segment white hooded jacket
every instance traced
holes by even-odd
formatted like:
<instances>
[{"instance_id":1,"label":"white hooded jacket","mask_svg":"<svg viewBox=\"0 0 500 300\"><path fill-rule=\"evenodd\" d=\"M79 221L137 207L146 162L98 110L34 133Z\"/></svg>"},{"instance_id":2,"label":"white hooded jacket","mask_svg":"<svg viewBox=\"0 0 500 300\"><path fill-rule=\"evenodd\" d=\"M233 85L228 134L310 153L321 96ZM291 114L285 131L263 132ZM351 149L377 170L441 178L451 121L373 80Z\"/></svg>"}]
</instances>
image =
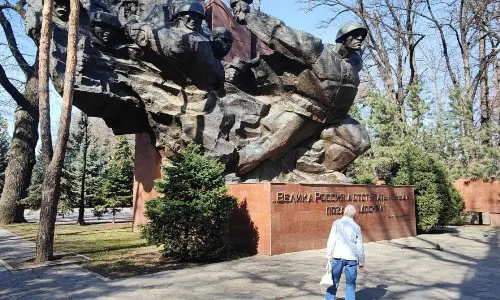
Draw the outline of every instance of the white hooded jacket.
<instances>
[{"instance_id":1,"label":"white hooded jacket","mask_svg":"<svg viewBox=\"0 0 500 300\"><path fill-rule=\"evenodd\" d=\"M365 262L365 256L362 238L361 230L358 224L356 224L352 218L344 215L341 219L334 221L331 230L327 244L327 250L326 255L329 260L333 258L358 261L358 266L364 266Z\"/></svg>"}]
</instances>

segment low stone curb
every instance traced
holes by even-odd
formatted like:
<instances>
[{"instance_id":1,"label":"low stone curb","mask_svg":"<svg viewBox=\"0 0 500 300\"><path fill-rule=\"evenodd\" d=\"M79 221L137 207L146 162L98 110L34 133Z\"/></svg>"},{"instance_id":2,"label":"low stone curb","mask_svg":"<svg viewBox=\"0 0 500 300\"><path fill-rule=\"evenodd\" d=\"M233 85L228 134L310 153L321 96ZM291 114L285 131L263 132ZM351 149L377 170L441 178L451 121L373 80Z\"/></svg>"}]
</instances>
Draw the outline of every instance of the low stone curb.
<instances>
[{"instance_id":1,"label":"low stone curb","mask_svg":"<svg viewBox=\"0 0 500 300\"><path fill-rule=\"evenodd\" d=\"M1 265L7 269L9 271L13 271L14 269L6 262L2 259L0 259L0 265Z\"/></svg>"},{"instance_id":2,"label":"low stone curb","mask_svg":"<svg viewBox=\"0 0 500 300\"><path fill-rule=\"evenodd\" d=\"M91 276L92 276L104 282L108 282L112 281L112 279L105 277L99 274L89 270L85 268L80 266L80 267L82 270L83 271Z\"/></svg>"}]
</instances>

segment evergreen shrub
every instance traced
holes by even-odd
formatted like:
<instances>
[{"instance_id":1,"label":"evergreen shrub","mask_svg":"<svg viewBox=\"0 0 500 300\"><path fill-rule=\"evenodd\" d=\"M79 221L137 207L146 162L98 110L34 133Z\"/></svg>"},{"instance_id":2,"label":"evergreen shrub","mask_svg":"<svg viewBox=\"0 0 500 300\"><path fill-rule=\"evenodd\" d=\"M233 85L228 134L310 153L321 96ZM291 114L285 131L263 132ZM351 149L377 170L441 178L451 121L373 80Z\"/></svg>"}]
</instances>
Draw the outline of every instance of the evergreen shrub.
<instances>
[{"instance_id":1,"label":"evergreen shrub","mask_svg":"<svg viewBox=\"0 0 500 300\"><path fill-rule=\"evenodd\" d=\"M455 187L453 186L451 178L445 166L430 154L416 147L412 147L406 149L403 153L395 176L390 179L390 185L414 185L417 213L417 221L419 229L426 231L430 231L435 225L446 225L457 222L462 217L463 199Z\"/></svg>"},{"instance_id":2,"label":"evergreen shrub","mask_svg":"<svg viewBox=\"0 0 500 300\"><path fill-rule=\"evenodd\" d=\"M163 178L156 181L156 190L163 195L147 202L145 215L149 218L150 222L142 227L142 235L147 239L148 243L164 247L161 251L164 257L185 261L203 261L220 259L225 257L229 248L228 237L228 228L229 220L237 204L237 200L233 197L226 194L225 180L223 174L224 166L219 162L202 155L200 147L194 144L189 144L186 148L175 155L172 160L172 166L163 166Z\"/></svg>"}]
</instances>

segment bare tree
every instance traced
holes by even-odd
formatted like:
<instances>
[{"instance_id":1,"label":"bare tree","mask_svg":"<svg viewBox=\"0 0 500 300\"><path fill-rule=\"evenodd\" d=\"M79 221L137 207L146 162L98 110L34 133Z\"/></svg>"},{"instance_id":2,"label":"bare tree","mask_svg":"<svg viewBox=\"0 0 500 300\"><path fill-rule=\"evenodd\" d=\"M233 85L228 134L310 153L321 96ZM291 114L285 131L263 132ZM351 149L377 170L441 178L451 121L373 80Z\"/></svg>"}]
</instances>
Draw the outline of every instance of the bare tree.
<instances>
[{"instance_id":1,"label":"bare tree","mask_svg":"<svg viewBox=\"0 0 500 300\"><path fill-rule=\"evenodd\" d=\"M475 100L480 99L480 123L483 129L491 125L491 111L488 70L495 67L494 61L500 51L500 36L499 31L500 13L498 0L448 0L437 3L425 0L296 0L305 5L306 11L318 8L329 8L333 16L322 24L327 26L348 12L364 23L369 29L367 58L369 70L375 69L381 79L384 95L399 106L401 110L405 109L405 101L417 96L413 101L421 101L416 94L412 92L412 87L420 83L419 63L417 62L418 46L425 34L416 31L417 24L432 25L426 28L435 28L440 40L440 45L450 82L450 94L454 90L459 92L459 105L462 116L462 132L467 137L473 137L475 129ZM419 125L419 118L413 120L413 125ZM458 49L458 56L454 55L454 49ZM405 117L403 110L400 116Z\"/></svg>"},{"instance_id":2,"label":"bare tree","mask_svg":"<svg viewBox=\"0 0 500 300\"><path fill-rule=\"evenodd\" d=\"M42 155L44 170L44 178L42 190L42 200L36 250L36 258L38 262L50 260L53 256L53 250L54 234L61 174L70 128L77 56L77 48L79 17L79 0L70 0L70 12L68 24L68 36L66 66L64 82L63 99L58 135L54 153L51 148L52 141L50 133L50 113L48 103L48 69L50 41L52 34L51 26L52 22L53 1L45 1L42 13L42 24L40 44L40 81L39 85L40 97L40 106L42 145Z\"/></svg>"},{"instance_id":3,"label":"bare tree","mask_svg":"<svg viewBox=\"0 0 500 300\"><path fill-rule=\"evenodd\" d=\"M482 139L482 144L488 144L491 142L490 129L491 126L489 98L489 88L488 71L484 71L486 72L481 72L480 77L480 122L481 128L485 129L485 135ZM479 56L478 58L480 62L486 60L486 36L484 30L480 29L479 32Z\"/></svg>"},{"instance_id":4,"label":"bare tree","mask_svg":"<svg viewBox=\"0 0 500 300\"><path fill-rule=\"evenodd\" d=\"M24 92L20 90L7 75L6 69L0 64L0 84L16 103L17 107L15 112L14 129L13 135L10 147L8 164L5 173L5 183L0 200L0 224L7 224L24 221L24 206L20 204L20 200L26 197L27 189L30 182L32 170L35 163L35 150L38 139L38 123L39 119L37 90L38 86L38 59L31 65L27 62L20 50L11 24L4 11L9 10L14 11L24 19L25 12L26 0L21 0L16 3L6 1L0 5L0 24L5 34L7 45L14 59L24 75Z\"/></svg>"},{"instance_id":5,"label":"bare tree","mask_svg":"<svg viewBox=\"0 0 500 300\"><path fill-rule=\"evenodd\" d=\"M438 18L430 1L426 0L429 19L437 29L441 37L441 45L451 81L455 89L460 89L460 107L463 118L462 124L464 136L473 137L474 133L474 102L477 96L477 90L481 89L480 99L481 103L481 124L485 126L489 123L489 105L488 70L493 63L500 50L498 46L500 42L498 32L492 28L492 15L498 15L498 6L495 13L489 12L487 7L495 1L462 0L445 3L450 12L439 14L443 17ZM452 68L454 64L449 52L450 45L457 45L460 52L460 68ZM486 42L489 38L492 42L489 48ZM452 33L447 35L447 30ZM452 37L450 40L446 36Z\"/></svg>"},{"instance_id":6,"label":"bare tree","mask_svg":"<svg viewBox=\"0 0 500 300\"><path fill-rule=\"evenodd\" d=\"M493 85L495 90L495 94L492 98L491 103L490 101L492 122L496 119L496 124L497 128L500 128L500 61L497 57L493 57L493 71L494 69L493 76ZM495 146L500 147L500 130L493 130L492 133L492 146L495 147ZM495 116L496 113L496 118Z\"/></svg>"}]
</instances>

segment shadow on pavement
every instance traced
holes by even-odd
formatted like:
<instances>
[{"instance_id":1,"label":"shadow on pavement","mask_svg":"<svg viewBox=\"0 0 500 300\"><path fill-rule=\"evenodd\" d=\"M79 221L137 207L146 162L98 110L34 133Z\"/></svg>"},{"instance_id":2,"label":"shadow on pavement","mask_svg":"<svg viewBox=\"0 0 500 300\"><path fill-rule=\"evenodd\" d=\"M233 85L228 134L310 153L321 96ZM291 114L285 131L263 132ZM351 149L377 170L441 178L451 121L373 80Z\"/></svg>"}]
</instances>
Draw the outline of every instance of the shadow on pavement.
<instances>
[{"instance_id":1,"label":"shadow on pavement","mask_svg":"<svg viewBox=\"0 0 500 300\"><path fill-rule=\"evenodd\" d=\"M365 288L360 290L356 292L356 299L361 300L371 300L380 299L386 295L387 291L388 285L378 285L377 287L373 288Z\"/></svg>"},{"instance_id":2,"label":"shadow on pavement","mask_svg":"<svg viewBox=\"0 0 500 300\"><path fill-rule=\"evenodd\" d=\"M466 275L461 282L453 283L449 281L443 280L430 285L412 284L412 288L402 291L389 293L389 298L400 299L404 299L406 293L421 290L425 290L427 288L438 289L443 293L448 293L450 294L441 295L447 299L499 299L500 286L496 283L500 281L500 247L500 230L492 228L486 230L482 233L483 237L469 237L467 231L457 230L448 231L448 235L465 240L460 244L451 247L445 246L439 251L433 247L434 243L419 235L417 239L428 244L431 248L421 247L414 247L410 251L415 251L437 261L443 262L450 265L454 265L458 268L467 267ZM479 247L484 247L485 244L488 247L486 253L482 254ZM405 245L395 242L388 242L393 245L400 246L403 250ZM397 281L393 279L393 285ZM445 272L442 276L446 276Z\"/></svg>"},{"instance_id":3,"label":"shadow on pavement","mask_svg":"<svg viewBox=\"0 0 500 300\"><path fill-rule=\"evenodd\" d=\"M498 283L500 280L500 256L500 230L496 229L492 229L482 234L489 248L487 255L478 261L476 257L471 257L471 261L475 262L475 266L470 268L469 275L459 286L460 296L464 298L467 297L476 297L480 299L499 299L500 289Z\"/></svg>"},{"instance_id":4,"label":"shadow on pavement","mask_svg":"<svg viewBox=\"0 0 500 300\"><path fill-rule=\"evenodd\" d=\"M255 257L185 269L168 271L108 282L103 282L85 273L81 268L70 266L55 268L46 268L30 271L6 272L0 273L4 278L5 289L0 288L0 299L7 294L15 299L21 298L29 292L37 292L35 300L50 299L150 299L320 299L324 294L319 289L312 268L323 269L322 260L318 258L319 252L303 252L300 256L289 254L273 257ZM419 299L437 300L448 299L498 299L500 276L500 230L490 229L483 230L459 228L457 233L449 233L436 238L431 235L426 235L410 240L423 247L415 249L401 249L406 245L405 240L394 241L372 245L372 249L380 249L377 268L367 269L366 280L355 295L357 300L400 299L410 300ZM7 283L18 277L22 285L11 286ZM436 251L431 248L438 242L442 245L443 251ZM61 298L54 297L56 291L65 291ZM13 241L4 238L3 246L9 246ZM56 290L49 290L48 286L57 286ZM395 263L386 264L388 259ZM398 269L398 262L402 263Z\"/></svg>"}]
</instances>

